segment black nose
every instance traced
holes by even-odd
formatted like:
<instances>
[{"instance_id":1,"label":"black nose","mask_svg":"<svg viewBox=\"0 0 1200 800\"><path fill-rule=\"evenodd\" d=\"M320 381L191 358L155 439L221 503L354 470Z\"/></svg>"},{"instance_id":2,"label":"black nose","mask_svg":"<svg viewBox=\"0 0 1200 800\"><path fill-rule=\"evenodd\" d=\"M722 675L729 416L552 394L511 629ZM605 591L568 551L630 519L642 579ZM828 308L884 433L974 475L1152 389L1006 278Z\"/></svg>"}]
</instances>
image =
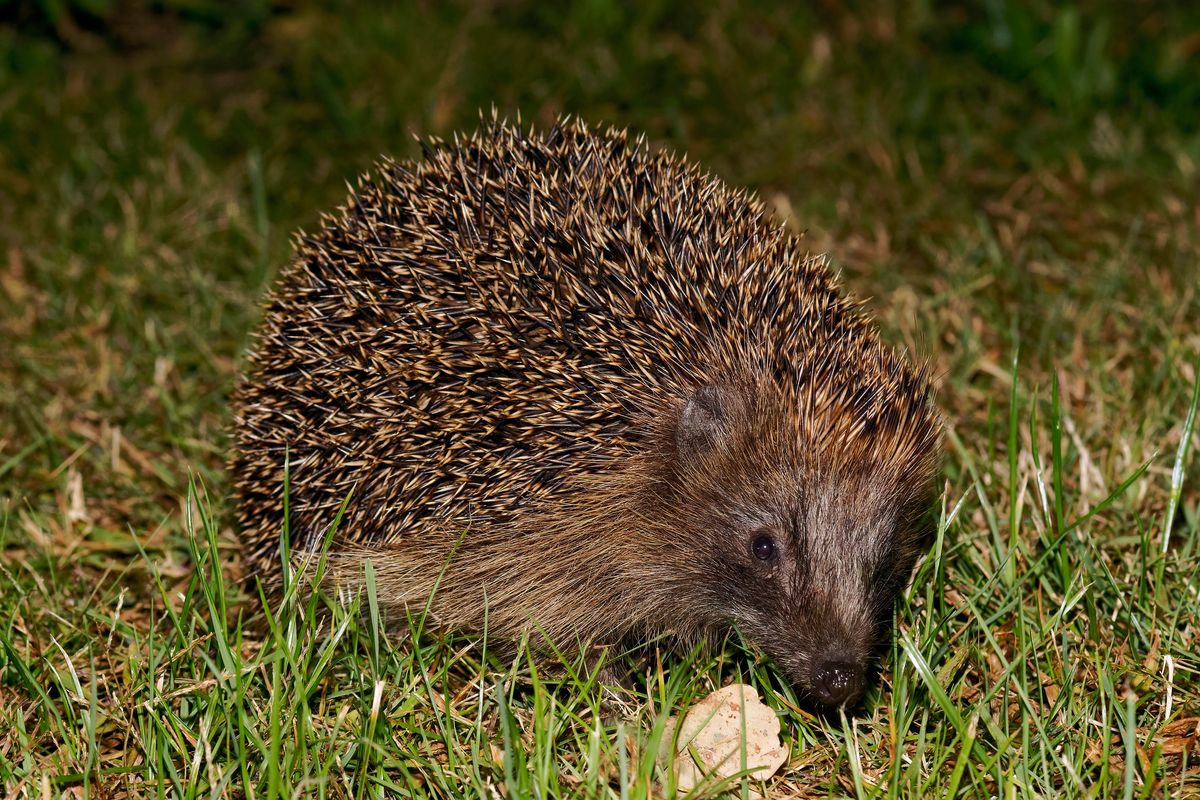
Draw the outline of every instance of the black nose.
<instances>
[{"instance_id":1,"label":"black nose","mask_svg":"<svg viewBox=\"0 0 1200 800\"><path fill-rule=\"evenodd\" d=\"M813 674L813 691L820 701L830 706L840 706L853 699L859 694L862 684L861 670L856 664L846 661L828 660L817 664Z\"/></svg>"}]
</instances>

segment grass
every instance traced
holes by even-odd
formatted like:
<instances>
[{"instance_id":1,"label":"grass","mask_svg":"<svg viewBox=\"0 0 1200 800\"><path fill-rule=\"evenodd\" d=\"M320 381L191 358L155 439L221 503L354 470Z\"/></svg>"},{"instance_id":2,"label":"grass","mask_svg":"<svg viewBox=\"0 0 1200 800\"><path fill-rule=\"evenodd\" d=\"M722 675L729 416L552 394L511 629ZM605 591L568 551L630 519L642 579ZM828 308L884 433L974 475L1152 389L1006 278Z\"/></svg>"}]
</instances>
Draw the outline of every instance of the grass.
<instances>
[{"instance_id":1,"label":"grass","mask_svg":"<svg viewBox=\"0 0 1200 800\"><path fill-rule=\"evenodd\" d=\"M665 778L654 762L664 720L730 679L750 682L780 715L792 758L768 786L710 786L701 797L766 788L776 797L1200 797L1200 474L1194 444L1200 361L1199 21L1191 11L1136 4L881 4L867 14L731 2L699 8L589 0L550 7L523 3L252 7L225 20L204 2L136 6L49 4L40 29L0 28L0 781L9 796L646 797ZM868 300L889 340L926 354L935 366L949 434L935 539L897 609L897 635L864 706L849 718L813 715L765 660L732 638L720 652L645 653L636 707L622 719L601 713L593 675L579 663L551 673L525 655L502 661L482 644L417 628L407 640L385 636L369 592L350 610L294 593L264 616L244 590L225 490L226 400L261 293L288 254L288 234L342 199L348 179L383 152L415 156L411 135L467 129L492 104L541 126L565 111L638 129L758 193Z\"/></svg>"}]
</instances>

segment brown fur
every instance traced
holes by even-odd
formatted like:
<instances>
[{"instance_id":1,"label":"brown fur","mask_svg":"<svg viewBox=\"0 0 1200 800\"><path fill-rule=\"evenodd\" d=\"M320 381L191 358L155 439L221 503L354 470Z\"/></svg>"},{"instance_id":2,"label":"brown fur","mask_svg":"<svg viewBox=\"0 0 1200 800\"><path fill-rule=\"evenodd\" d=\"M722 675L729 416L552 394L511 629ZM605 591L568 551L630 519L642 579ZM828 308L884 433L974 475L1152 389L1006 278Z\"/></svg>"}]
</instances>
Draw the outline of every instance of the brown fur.
<instances>
[{"instance_id":1,"label":"brown fur","mask_svg":"<svg viewBox=\"0 0 1200 800\"><path fill-rule=\"evenodd\" d=\"M292 548L317 547L344 499L351 496L333 548L335 578L355 581L366 557L375 565L381 598L392 609L425 604L440 577L431 612L445 628L481 629L505 638L539 629L557 642L607 643L669 631L691 638L735 624L773 655L797 682L812 689L814 669L835 656L862 667L917 554L913 522L927 503L938 434L926 373L881 344L856 306L840 295L822 260L802 254L796 240L770 221L757 200L620 131L596 132L569 120L538 136L493 120L472 138L430 143L421 163L382 162L314 236L299 237L296 257L277 283L235 399L236 450L232 461L241 527L251 561L268 584L273 580L281 522L284 459L290 462ZM764 534L777 546L768 563L749 555Z\"/></svg>"}]
</instances>

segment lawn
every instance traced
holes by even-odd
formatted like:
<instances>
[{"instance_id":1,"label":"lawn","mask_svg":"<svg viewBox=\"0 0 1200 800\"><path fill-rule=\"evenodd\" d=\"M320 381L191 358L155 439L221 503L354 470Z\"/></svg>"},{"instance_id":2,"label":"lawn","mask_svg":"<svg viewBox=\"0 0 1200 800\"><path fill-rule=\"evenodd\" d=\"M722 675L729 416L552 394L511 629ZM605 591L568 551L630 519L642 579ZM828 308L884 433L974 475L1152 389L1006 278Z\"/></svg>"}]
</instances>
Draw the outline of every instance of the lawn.
<instances>
[{"instance_id":1,"label":"lawn","mask_svg":"<svg viewBox=\"0 0 1200 800\"><path fill-rule=\"evenodd\" d=\"M791 759L766 785L744 780L704 788L698 796L849 797L1200 797L1200 324L1200 13L1151 3L881 3L852 14L838 4L535 2L363 4L67 1L0 3L0 787L14 797L648 797L672 788L654 760L665 721L724 683L746 681L778 712ZM420 137L470 129L492 108L540 128L564 113L634 129L756 193L863 297L887 338L931 362L948 431L931 543L897 609L896 637L863 704L842 716L808 707L762 656L732 636L722 647L685 655L653 648L628 656L640 677L626 713L612 714L583 665L497 658L484 643L429 632L418 617L408 638L387 637L369 591L355 608L322 612L320 601L295 592L264 614L243 582L225 472L229 393L264 290L289 256L291 234L344 200L346 184L382 154L417 157Z\"/></svg>"}]
</instances>

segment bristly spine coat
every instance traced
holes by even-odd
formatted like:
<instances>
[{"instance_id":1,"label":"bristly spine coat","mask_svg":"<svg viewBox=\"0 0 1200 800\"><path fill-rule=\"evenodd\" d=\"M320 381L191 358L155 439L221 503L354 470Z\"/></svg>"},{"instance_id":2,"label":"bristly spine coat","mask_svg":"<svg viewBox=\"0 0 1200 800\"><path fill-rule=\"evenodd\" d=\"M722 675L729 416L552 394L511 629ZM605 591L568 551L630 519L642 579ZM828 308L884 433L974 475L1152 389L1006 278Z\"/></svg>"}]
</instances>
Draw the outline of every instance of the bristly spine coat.
<instances>
[{"instance_id":1,"label":"bristly spine coat","mask_svg":"<svg viewBox=\"0 0 1200 800\"><path fill-rule=\"evenodd\" d=\"M872 647L887 633L892 605L918 554L917 517L927 508L940 430L926 372L883 345L856 305L841 295L823 260L808 256L756 199L620 130L596 131L569 119L540 134L492 118L472 137L429 142L419 163L381 162L315 234L298 236L295 258L275 286L235 398L235 450L231 462L248 561L269 586L277 573L285 458L289 461L292 551L317 547L346 497L350 497L333 546L334 580L355 582L367 557L374 563L381 600L392 609L426 602L441 575L431 613L445 628L482 629L499 638L537 630L559 643L616 643L669 631L690 639L735 625L772 655L796 682L831 704L856 696Z\"/></svg>"}]
</instances>

